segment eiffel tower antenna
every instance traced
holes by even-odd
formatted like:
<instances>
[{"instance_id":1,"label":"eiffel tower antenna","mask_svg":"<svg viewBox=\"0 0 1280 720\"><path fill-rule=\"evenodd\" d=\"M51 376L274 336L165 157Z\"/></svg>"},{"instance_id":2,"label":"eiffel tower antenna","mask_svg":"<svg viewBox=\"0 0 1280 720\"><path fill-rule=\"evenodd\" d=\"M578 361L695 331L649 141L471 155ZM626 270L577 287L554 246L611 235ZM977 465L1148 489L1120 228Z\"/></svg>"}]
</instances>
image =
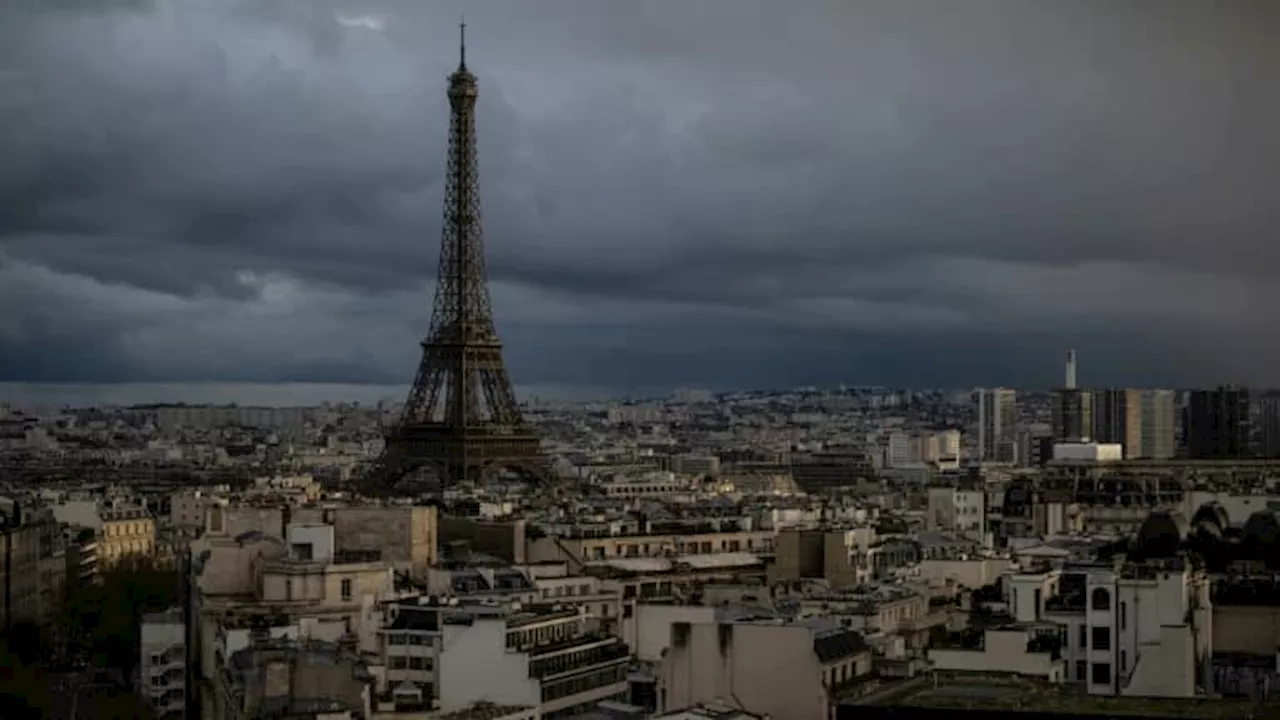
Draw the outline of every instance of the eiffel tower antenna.
<instances>
[{"instance_id":1,"label":"eiffel tower antenna","mask_svg":"<svg viewBox=\"0 0 1280 720\"><path fill-rule=\"evenodd\" d=\"M446 166L443 230L431 325L422 345L422 358L398 424L387 435L383 453L366 479L366 489L386 489L421 467L433 469L445 483L480 482L488 471L498 468L513 470L537 480L549 480L550 468L535 430L525 422L502 358L502 345L495 330L485 264L477 164L475 111L478 94L476 78L465 66L465 24L461 22L459 67L450 75L447 93L451 109Z\"/></svg>"},{"instance_id":2,"label":"eiffel tower antenna","mask_svg":"<svg viewBox=\"0 0 1280 720\"><path fill-rule=\"evenodd\" d=\"M466 69L466 57L465 34L466 29L465 16L464 14L460 21L460 45L459 43L460 56L459 69L464 70Z\"/></svg>"}]
</instances>

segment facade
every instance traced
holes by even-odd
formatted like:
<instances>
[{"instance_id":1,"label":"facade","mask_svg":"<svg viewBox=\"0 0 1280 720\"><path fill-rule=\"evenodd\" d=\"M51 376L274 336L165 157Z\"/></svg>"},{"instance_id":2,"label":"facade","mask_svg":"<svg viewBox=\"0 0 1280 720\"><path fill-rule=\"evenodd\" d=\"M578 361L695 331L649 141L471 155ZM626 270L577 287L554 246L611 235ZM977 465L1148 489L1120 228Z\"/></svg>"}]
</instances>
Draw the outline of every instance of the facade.
<instances>
[{"instance_id":1,"label":"facade","mask_svg":"<svg viewBox=\"0 0 1280 720\"><path fill-rule=\"evenodd\" d=\"M209 529L203 537L192 543L188 654L194 668L187 689L201 705L201 717L225 717L243 704L219 690L229 660L237 650L230 640L238 633L267 629L278 634L341 645L353 652L374 652L378 646L379 605L393 597L393 567L368 550L349 550L335 546L333 526L304 523L286 525L283 539L253 530L233 536L215 530L225 527L221 507L210 508Z\"/></svg>"},{"instance_id":2,"label":"facade","mask_svg":"<svg viewBox=\"0 0 1280 720\"><path fill-rule=\"evenodd\" d=\"M1077 388L1065 388L1055 391L1054 400L1052 432L1056 442L1084 442L1090 440L1093 433L1093 424L1095 408L1095 399L1093 391Z\"/></svg>"},{"instance_id":3,"label":"facade","mask_svg":"<svg viewBox=\"0 0 1280 720\"><path fill-rule=\"evenodd\" d=\"M1272 395L1259 399L1257 416L1259 428L1257 454L1264 458L1280 458L1280 396Z\"/></svg>"},{"instance_id":4,"label":"facade","mask_svg":"<svg viewBox=\"0 0 1280 720\"><path fill-rule=\"evenodd\" d=\"M579 714L605 700L626 701L628 692L627 673L631 652L619 638L591 631L585 614L577 609L557 609L555 605L524 608L491 608L488 612L475 608L442 616L438 670L438 708L446 714L483 702L512 706L537 707L542 717L555 719Z\"/></svg>"},{"instance_id":5,"label":"facade","mask_svg":"<svg viewBox=\"0 0 1280 720\"><path fill-rule=\"evenodd\" d=\"M1123 445L1125 459L1149 459L1158 460L1172 458L1175 454L1175 398L1172 390L1156 389L1109 389L1097 392L1094 402L1093 427L1093 441L1100 443Z\"/></svg>"},{"instance_id":6,"label":"facade","mask_svg":"<svg viewBox=\"0 0 1280 720\"><path fill-rule=\"evenodd\" d=\"M0 616L6 622L41 622L56 613L65 595L66 585L66 556L65 543L60 529L49 510L27 511L15 502L0 511L0 589Z\"/></svg>"},{"instance_id":7,"label":"facade","mask_svg":"<svg viewBox=\"0 0 1280 720\"><path fill-rule=\"evenodd\" d=\"M1232 459L1244 458L1250 456L1250 405L1248 389L1224 386L1213 390L1196 390L1191 392L1185 410L1183 435L1188 458L1195 460Z\"/></svg>"},{"instance_id":8,"label":"facade","mask_svg":"<svg viewBox=\"0 0 1280 720\"><path fill-rule=\"evenodd\" d=\"M167 612L144 616L140 628L140 656L138 689L159 720L178 720L185 717L185 689L186 667L185 636L186 631L182 611L175 609Z\"/></svg>"},{"instance_id":9,"label":"facade","mask_svg":"<svg viewBox=\"0 0 1280 720\"><path fill-rule=\"evenodd\" d=\"M154 519L142 508L111 508L100 510L101 526L97 552L100 565L104 567L115 565L131 557L150 558L154 556L156 541L156 529Z\"/></svg>"},{"instance_id":10,"label":"facade","mask_svg":"<svg viewBox=\"0 0 1280 720\"><path fill-rule=\"evenodd\" d=\"M1144 457L1143 449L1143 414L1142 391L1131 389L1107 389L1099 392L1095 400L1092 422L1093 426L1093 441L1100 443L1122 445L1125 459L1134 459Z\"/></svg>"},{"instance_id":11,"label":"facade","mask_svg":"<svg viewBox=\"0 0 1280 720\"><path fill-rule=\"evenodd\" d=\"M984 488L979 485L968 484L960 487L928 487L928 507L926 517L926 529L945 532L952 532L981 540L987 532L987 494Z\"/></svg>"},{"instance_id":12,"label":"facade","mask_svg":"<svg viewBox=\"0 0 1280 720\"><path fill-rule=\"evenodd\" d=\"M978 460L987 462L1011 463L1016 461L1017 425L1016 391L1008 388L990 388L976 390L975 395L977 410Z\"/></svg>"},{"instance_id":13,"label":"facade","mask_svg":"<svg viewBox=\"0 0 1280 720\"><path fill-rule=\"evenodd\" d=\"M368 667L354 651L341 645L312 639L278 639L256 638L249 646L229 655L225 669L216 678L219 712L211 720L253 720L270 717L313 720L355 720L372 717L373 705L370 693L374 678Z\"/></svg>"},{"instance_id":14,"label":"facade","mask_svg":"<svg viewBox=\"0 0 1280 720\"><path fill-rule=\"evenodd\" d=\"M664 713L730 698L745 711L781 720L828 720L844 692L864 681L871 671L871 652L859 633L819 620L810 623L773 620L732 622L674 623L671 628L670 648L660 661L658 710Z\"/></svg>"}]
</instances>

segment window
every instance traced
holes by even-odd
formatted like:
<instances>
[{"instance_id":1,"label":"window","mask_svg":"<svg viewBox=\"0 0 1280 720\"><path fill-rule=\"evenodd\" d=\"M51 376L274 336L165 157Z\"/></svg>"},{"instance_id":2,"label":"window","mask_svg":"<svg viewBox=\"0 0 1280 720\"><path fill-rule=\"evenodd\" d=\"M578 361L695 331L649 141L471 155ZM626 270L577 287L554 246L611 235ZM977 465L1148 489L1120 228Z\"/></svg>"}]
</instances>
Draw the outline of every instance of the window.
<instances>
[{"instance_id":1,"label":"window","mask_svg":"<svg viewBox=\"0 0 1280 720\"><path fill-rule=\"evenodd\" d=\"M353 592L352 587L352 581L349 579L343 579L341 582L341 596L344 601L348 601L352 599Z\"/></svg>"},{"instance_id":2,"label":"window","mask_svg":"<svg viewBox=\"0 0 1280 720\"><path fill-rule=\"evenodd\" d=\"M285 586L286 600L293 600L293 583L291 579L286 579Z\"/></svg>"},{"instance_id":3,"label":"window","mask_svg":"<svg viewBox=\"0 0 1280 720\"><path fill-rule=\"evenodd\" d=\"M1035 588L1033 597L1035 606L1034 609L1034 616L1037 621L1040 617L1041 609L1042 592L1040 588Z\"/></svg>"},{"instance_id":4,"label":"window","mask_svg":"<svg viewBox=\"0 0 1280 720\"><path fill-rule=\"evenodd\" d=\"M1091 609L1097 611L1102 611L1109 610L1111 601L1110 592L1104 588L1095 588L1091 595Z\"/></svg>"},{"instance_id":5,"label":"window","mask_svg":"<svg viewBox=\"0 0 1280 720\"><path fill-rule=\"evenodd\" d=\"M1120 650L1119 657L1119 671L1122 673L1126 672L1127 664L1127 655L1125 650Z\"/></svg>"},{"instance_id":6,"label":"window","mask_svg":"<svg viewBox=\"0 0 1280 720\"><path fill-rule=\"evenodd\" d=\"M1079 626L1078 639L1078 648L1085 651L1088 647L1088 629L1087 625L1082 624Z\"/></svg>"},{"instance_id":7,"label":"window","mask_svg":"<svg viewBox=\"0 0 1280 720\"><path fill-rule=\"evenodd\" d=\"M1121 601L1119 605L1119 624L1120 630L1125 630L1127 622L1127 602Z\"/></svg>"},{"instance_id":8,"label":"window","mask_svg":"<svg viewBox=\"0 0 1280 720\"><path fill-rule=\"evenodd\" d=\"M1092 649L1105 651L1110 649L1110 628L1106 626L1098 626L1092 628Z\"/></svg>"},{"instance_id":9,"label":"window","mask_svg":"<svg viewBox=\"0 0 1280 720\"><path fill-rule=\"evenodd\" d=\"M1080 682L1085 682L1087 678L1087 667L1088 665L1086 661L1075 661L1076 672L1076 680Z\"/></svg>"},{"instance_id":10,"label":"window","mask_svg":"<svg viewBox=\"0 0 1280 720\"><path fill-rule=\"evenodd\" d=\"M1111 684L1111 668L1109 663L1092 663L1092 681L1094 684L1107 685Z\"/></svg>"}]
</instances>

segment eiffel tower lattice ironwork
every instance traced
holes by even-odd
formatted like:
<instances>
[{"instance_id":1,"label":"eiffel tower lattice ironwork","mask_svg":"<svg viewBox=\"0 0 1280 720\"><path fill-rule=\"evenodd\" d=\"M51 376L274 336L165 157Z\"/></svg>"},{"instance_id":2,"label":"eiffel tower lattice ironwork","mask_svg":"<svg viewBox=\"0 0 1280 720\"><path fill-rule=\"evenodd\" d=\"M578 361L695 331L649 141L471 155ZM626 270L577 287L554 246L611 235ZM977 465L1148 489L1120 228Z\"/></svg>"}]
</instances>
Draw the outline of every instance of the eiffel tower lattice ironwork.
<instances>
[{"instance_id":1,"label":"eiffel tower lattice ironwork","mask_svg":"<svg viewBox=\"0 0 1280 720\"><path fill-rule=\"evenodd\" d=\"M549 480L549 466L534 428L527 424L519 407L503 360L502 345L495 330L488 287L482 233L477 163L475 109L478 95L476 77L467 70L464 33L458 69L449 77L448 97L451 109L444 201L444 217L439 269L430 329L422 344L422 359L398 424L387 434L385 449L368 478L374 486L389 487L421 467L432 468L445 483L478 482L489 469L506 468L538 480Z\"/></svg>"}]
</instances>

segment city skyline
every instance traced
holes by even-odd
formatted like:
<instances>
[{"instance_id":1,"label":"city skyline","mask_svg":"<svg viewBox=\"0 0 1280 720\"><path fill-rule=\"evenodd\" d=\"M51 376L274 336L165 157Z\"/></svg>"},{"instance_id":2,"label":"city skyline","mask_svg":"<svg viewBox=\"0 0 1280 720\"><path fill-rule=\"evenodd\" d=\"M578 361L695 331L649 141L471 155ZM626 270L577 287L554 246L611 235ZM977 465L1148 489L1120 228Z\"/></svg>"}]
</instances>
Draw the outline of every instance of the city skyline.
<instances>
[{"instance_id":1,"label":"city skyline","mask_svg":"<svg viewBox=\"0 0 1280 720\"><path fill-rule=\"evenodd\" d=\"M898 1L825 6L810 17L772 4L629 9L550 1L534 12L467 3L473 65L481 81L480 158L495 313L515 384L639 388L831 385L1052 387L1065 348L1079 349L1082 387L1266 385L1280 350L1270 342L1270 211L1258 188L1275 186L1278 148L1268 132L1278 97L1255 69L1266 66L1267 5L1248 23L1193 2L1159 22L1108 3L973 2L964 6ZM96 10L9 6L0 25L1 83L15 107L0 116L0 155L16 160L0 172L0 299L15 312L0 322L0 381L15 383L321 383L406 386L426 327L439 233L445 78L453 63L459 6L446 3L282 3L267 9L176 0L165 4L110 3Z\"/></svg>"}]
</instances>

